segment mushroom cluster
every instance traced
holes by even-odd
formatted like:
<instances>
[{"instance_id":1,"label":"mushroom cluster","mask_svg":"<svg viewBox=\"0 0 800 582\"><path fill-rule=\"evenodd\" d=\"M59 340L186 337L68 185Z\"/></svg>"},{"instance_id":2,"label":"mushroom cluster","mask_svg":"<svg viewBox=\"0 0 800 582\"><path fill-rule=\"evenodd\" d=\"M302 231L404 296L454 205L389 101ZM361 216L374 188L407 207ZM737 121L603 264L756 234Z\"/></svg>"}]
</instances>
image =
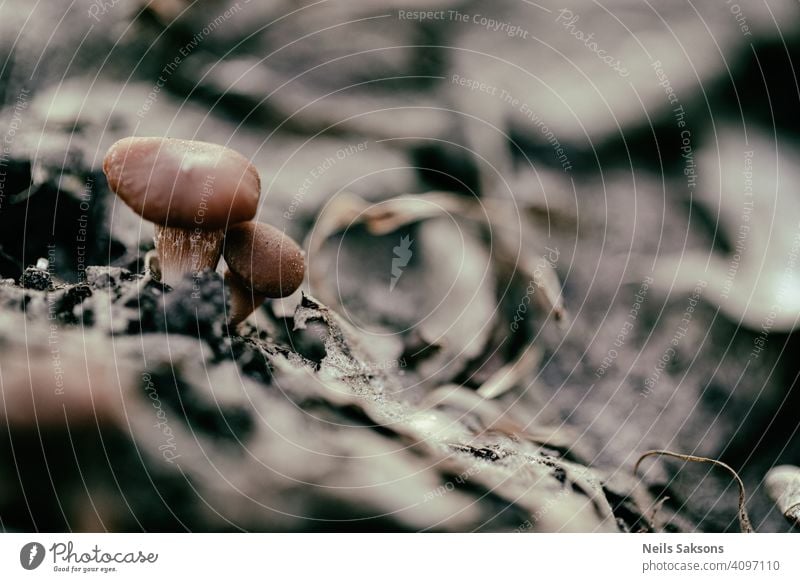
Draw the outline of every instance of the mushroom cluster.
<instances>
[{"instance_id":1,"label":"mushroom cluster","mask_svg":"<svg viewBox=\"0 0 800 582\"><path fill-rule=\"evenodd\" d=\"M162 282L174 286L184 275L216 268L223 253L228 267L225 274L230 300L230 325L238 325L267 298L287 297L299 287L304 277L304 255L296 242L279 230L269 225L252 221L257 211L260 194L260 177L255 167L241 154L221 145L189 140L149 137L129 137L112 144L105 157L103 167L111 188L122 201L143 218L155 224L155 247L158 254Z\"/></svg>"}]
</instances>

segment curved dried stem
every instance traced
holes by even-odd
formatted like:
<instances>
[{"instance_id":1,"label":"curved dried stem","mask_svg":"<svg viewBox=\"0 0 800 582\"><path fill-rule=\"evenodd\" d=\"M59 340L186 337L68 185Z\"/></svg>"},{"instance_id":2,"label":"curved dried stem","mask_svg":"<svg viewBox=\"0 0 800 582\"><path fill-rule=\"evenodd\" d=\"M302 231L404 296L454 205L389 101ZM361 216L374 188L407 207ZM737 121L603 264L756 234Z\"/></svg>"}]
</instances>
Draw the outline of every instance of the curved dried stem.
<instances>
[{"instance_id":1,"label":"curved dried stem","mask_svg":"<svg viewBox=\"0 0 800 582\"><path fill-rule=\"evenodd\" d=\"M739 491L738 514L740 528L743 533L751 533L754 531L746 509L746 493L744 484L738 473L731 467L724 462L714 459L692 455L677 453L665 450L651 450L642 454L637 461L634 467L634 475L638 472L641 462L645 459L652 456L665 456L674 458L689 462L708 463L724 469L733 476L738 486Z\"/></svg>"}]
</instances>

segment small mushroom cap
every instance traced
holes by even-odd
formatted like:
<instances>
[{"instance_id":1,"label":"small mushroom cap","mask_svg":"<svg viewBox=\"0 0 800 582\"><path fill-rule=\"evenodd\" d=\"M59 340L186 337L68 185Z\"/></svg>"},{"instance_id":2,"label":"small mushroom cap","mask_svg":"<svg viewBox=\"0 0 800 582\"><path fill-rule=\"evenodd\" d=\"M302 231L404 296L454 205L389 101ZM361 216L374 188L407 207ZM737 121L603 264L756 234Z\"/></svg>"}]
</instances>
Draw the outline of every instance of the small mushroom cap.
<instances>
[{"instance_id":1,"label":"small mushroom cap","mask_svg":"<svg viewBox=\"0 0 800 582\"><path fill-rule=\"evenodd\" d=\"M783 465L772 468L765 477L765 484L766 490L769 496L776 504L779 510L791 521L800 524L800 467L789 465Z\"/></svg>"},{"instance_id":2,"label":"small mushroom cap","mask_svg":"<svg viewBox=\"0 0 800 582\"><path fill-rule=\"evenodd\" d=\"M292 294L302 284L305 267L304 254L296 242L277 228L264 223L247 222L235 225L228 230L225 239L223 254L229 269L242 284L256 293L271 298L285 297Z\"/></svg>"},{"instance_id":3,"label":"small mushroom cap","mask_svg":"<svg viewBox=\"0 0 800 582\"><path fill-rule=\"evenodd\" d=\"M244 156L233 150L217 144L179 139L151 137L128 137L113 144L106 154L103 167L111 189L130 207L145 219L163 226L212 230L252 219L256 212L260 193L260 180L257 170Z\"/></svg>"}]
</instances>

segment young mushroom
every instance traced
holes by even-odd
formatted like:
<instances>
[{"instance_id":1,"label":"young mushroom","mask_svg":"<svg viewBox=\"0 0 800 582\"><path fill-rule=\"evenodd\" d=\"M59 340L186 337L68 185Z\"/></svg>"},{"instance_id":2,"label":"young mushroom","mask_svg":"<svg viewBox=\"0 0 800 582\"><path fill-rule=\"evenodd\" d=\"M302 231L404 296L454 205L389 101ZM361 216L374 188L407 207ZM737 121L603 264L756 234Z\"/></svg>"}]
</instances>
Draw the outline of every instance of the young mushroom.
<instances>
[{"instance_id":1,"label":"young mushroom","mask_svg":"<svg viewBox=\"0 0 800 582\"><path fill-rule=\"evenodd\" d=\"M765 477L765 487L768 495L775 503L785 518L794 525L800 525L800 467L789 465L780 465L772 468Z\"/></svg>"},{"instance_id":2,"label":"young mushroom","mask_svg":"<svg viewBox=\"0 0 800 582\"><path fill-rule=\"evenodd\" d=\"M225 227L252 219L256 212L260 193L260 180L257 170L244 156L224 146L204 142L167 138L145 137L129 137L112 144L102 164L111 189L136 213L155 224L155 245L158 253L162 281L173 286L187 273L216 268L219 261Z\"/></svg>"},{"instance_id":3,"label":"young mushroom","mask_svg":"<svg viewBox=\"0 0 800 582\"><path fill-rule=\"evenodd\" d=\"M229 317L230 325L235 326L243 321L267 298L279 298L288 296L298 289L303 280L305 267L304 254L295 241L276 228L267 224L254 222L246 222L231 227L226 233L223 253L228 268L225 277L229 292L230 313Z\"/></svg>"}]
</instances>

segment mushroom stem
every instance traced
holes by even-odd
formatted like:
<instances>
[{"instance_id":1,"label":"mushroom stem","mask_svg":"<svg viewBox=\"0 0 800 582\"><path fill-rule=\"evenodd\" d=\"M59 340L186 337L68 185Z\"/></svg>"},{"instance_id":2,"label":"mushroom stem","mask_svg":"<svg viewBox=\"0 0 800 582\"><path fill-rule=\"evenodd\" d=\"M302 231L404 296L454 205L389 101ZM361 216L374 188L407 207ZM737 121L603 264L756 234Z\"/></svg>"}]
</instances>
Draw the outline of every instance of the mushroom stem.
<instances>
[{"instance_id":1,"label":"mushroom stem","mask_svg":"<svg viewBox=\"0 0 800 582\"><path fill-rule=\"evenodd\" d=\"M229 314L229 326L234 327L242 322L259 306L266 300L267 296L257 293L245 285L240 278L229 270L225 271L225 280L228 293L228 302L230 307Z\"/></svg>"},{"instance_id":2,"label":"mushroom stem","mask_svg":"<svg viewBox=\"0 0 800 582\"><path fill-rule=\"evenodd\" d=\"M198 273L206 269L215 270L221 256L224 230L202 230L198 228L194 230L174 227L166 227L156 224L154 237L155 247L158 253L162 282L174 287L186 273Z\"/></svg>"}]
</instances>

